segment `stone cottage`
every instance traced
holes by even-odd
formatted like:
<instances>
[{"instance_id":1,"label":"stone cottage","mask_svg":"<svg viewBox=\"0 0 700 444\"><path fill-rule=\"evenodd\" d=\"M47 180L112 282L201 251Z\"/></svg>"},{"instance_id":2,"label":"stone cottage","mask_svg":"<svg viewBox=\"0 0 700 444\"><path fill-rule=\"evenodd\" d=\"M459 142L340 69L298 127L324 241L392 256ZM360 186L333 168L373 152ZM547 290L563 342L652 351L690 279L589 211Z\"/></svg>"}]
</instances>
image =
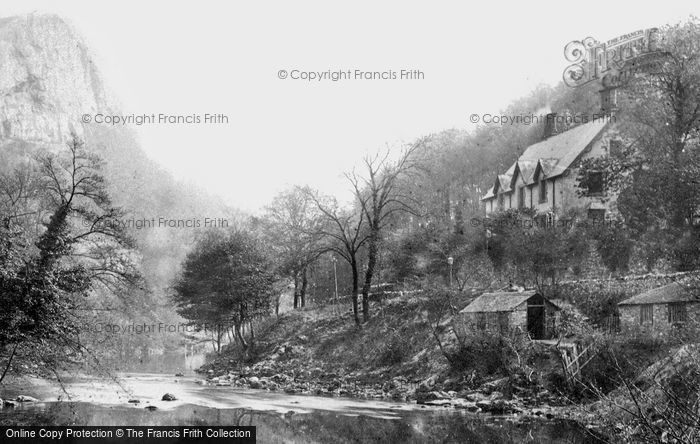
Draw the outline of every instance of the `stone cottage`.
<instances>
[{"instance_id":1,"label":"stone cottage","mask_svg":"<svg viewBox=\"0 0 700 444\"><path fill-rule=\"evenodd\" d=\"M519 292L506 292L484 293L473 301L456 315L453 324L456 334L462 338L475 331L510 332L515 331L529 334L532 339L546 339L555 335L556 319L559 308L534 290Z\"/></svg>"},{"instance_id":2,"label":"stone cottage","mask_svg":"<svg viewBox=\"0 0 700 444\"><path fill-rule=\"evenodd\" d=\"M673 327L681 327L693 323L697 324L700 320L700 290L695 286L676 282L643 292L619 303L618 307L620 315L620 324L623 329L641 328L647 330L662 332L669 330Z\"/></svg>"},{"instance_id":3,"label":"stone cottage","mask_svg":"<svg viewBox=\"0 0 700 444\"><path fill-rule=\"evenodd\" d=\"M554 113L547 115L543 140L527 147L507 171L496 176L493 183L481 200L487 217L505 210L514 209L522 210L529 209L533 210L540 216L551 222L572 209L586 211L589 218L602 220L609 215L616 196L607 192L604 186L604 172L589 172L588 187L583 195L578 192L577 181L579 167L585 159L611 155L622 148L622 142L615 127L613 118L609 115L596 115L594 119L570 129L558 131L556 123L559 117Z\"/></svg>"}]
</instances>

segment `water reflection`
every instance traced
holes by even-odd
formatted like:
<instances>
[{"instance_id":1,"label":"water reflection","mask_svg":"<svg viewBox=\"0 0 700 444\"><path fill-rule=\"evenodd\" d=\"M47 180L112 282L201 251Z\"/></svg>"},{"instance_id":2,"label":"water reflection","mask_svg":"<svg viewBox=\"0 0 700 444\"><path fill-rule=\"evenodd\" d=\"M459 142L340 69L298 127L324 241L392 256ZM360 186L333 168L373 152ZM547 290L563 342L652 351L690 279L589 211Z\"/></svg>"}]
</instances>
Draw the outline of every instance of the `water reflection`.
<instances>
[{"instance_id":1,"label":"water reflection","mask_svg":"<svg viewBox=\"0 0 700 444\"><path fill-rule=\"evenodd\" d=\"M538 420L523 421L515 417L500 418L435 407L424 408L415 404L344 398L294 395L256 390L201 385L196 377L177 378L160 374L121 374L116 383L99 378L78 378L67 381L63 388L48 384L35 384L30 394L45 402L34 405L23 405L16 409L0 410L0 422L7 424L78 425L253 425L258 427L259 442L274 443L418 442L501 443L543 442L560 443L587 443L596 441L583 429L573 422ZM170 402L160 400L164 392L174 393L179 400ZM14 397L21 392L16 387L3 393L6 397ZM131 398L139 399L139 404L126 403ZM156 411L145 410L144 406L156 406Z\"/></svg>"},{"instance_id":2,"label":"water reflection","mask_svg":"<svg viewBox=\"0 0 700 444\"><path fill-rule=\"evenodd\" d=\"M243 409L218 409L188 404L169 410L150 412L142 408L121 406L98 406L87 403L48 403L34 408L37 415L41 414L42 424L63 425L73 424L77 425L122 426L126 424L147 426L164 425L252 425L257 427L258 443L325 443L390 442L413 443L585 443L596 442L593 437L574 424L565 422L539 421L520 423L511 419L497 418L487 419L464 413L446 410L428 411L401 411L392 419L363 415L350 415L340 412L316 411L306 414L297 413L294 409L284 413ZM24 412L24 423L32 413L32 409ZM8 414L6 409L0 416L5 423Z\"/></svg>"},{"instance_id":3,"label":"water reflection","mask_svg":"<svg viewBox=\"0 0 700 444\"><path fill-rule=\"evenodd\" d=\"M182 373L188 375L193 375L196 369L202 366L206 363L206 355L201 347L197 349L189 347L183 351L168 351L152 350L146 356L119 363L117 368L121 371L126 372L171 374Z\"/></svg>"}]
</instances>

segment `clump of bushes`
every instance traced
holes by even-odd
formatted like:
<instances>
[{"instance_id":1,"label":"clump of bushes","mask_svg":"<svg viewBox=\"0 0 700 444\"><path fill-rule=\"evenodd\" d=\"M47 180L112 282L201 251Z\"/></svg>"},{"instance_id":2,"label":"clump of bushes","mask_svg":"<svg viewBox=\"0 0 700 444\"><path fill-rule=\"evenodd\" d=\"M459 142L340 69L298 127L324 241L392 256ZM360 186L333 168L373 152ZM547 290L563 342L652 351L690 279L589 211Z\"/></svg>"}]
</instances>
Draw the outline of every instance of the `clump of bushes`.
<instances>
[{"instance_id":1,"label":"clump of bushes","mask_svg":"<svg viewBox=\"0 0 700 444\"><path fill-rule=\"evenodd\" d=\"M460 340L457 350L449 354L449 360L454 370L461 372L475 372L479 375L490 375L511 376L521 372L531 361L535 353L533 346L527 337L519 332L500 333L488 331L473 331Z\"/></svg>"},{"instance_id":2,"label":"clump of bushes","mask_svg":"<svg viewBox=\"0 0 700 444\"><path fill-rule=\"evenodd\" d=\"M393 333L381 349L377 358L377 363L382 366L389 365L395 365L401 363L410 357L412 347L408 338L405 338L401 335L397 333Z\"/></svg>"}]
</instances>

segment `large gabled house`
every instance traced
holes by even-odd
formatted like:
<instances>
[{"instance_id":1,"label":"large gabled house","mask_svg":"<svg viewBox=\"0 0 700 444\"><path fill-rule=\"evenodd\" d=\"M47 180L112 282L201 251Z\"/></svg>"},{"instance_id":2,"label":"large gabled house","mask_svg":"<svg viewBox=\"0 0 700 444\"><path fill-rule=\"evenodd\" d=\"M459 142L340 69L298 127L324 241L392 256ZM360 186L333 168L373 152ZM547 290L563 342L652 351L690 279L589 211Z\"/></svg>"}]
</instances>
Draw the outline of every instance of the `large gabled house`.
<instances>
[{"instance_id":1,"label":"large gabled house","mask_svg":"<svg viewBox=\"0 0 700 444\"><path fill-rule=\"evenodd\" d=\"M585 196L579 196L576 185L579 167L583 159L608 155L612 150L620 149L622 145L614 124L614 118L609 115L602 115L591 121L561 132L556 131L556 115L550 114L547 118L543 140L528 147L505 173L497 175L491 188L481 199L487 215L510 209L533 209L537 214L555 217L567 213L572 207L587 212L589 217L602 218L606 216L615 200L613 196L608 195L604 188L604 172L594 173L586 180L589 186Z\"/></svg>"}]
</instances>

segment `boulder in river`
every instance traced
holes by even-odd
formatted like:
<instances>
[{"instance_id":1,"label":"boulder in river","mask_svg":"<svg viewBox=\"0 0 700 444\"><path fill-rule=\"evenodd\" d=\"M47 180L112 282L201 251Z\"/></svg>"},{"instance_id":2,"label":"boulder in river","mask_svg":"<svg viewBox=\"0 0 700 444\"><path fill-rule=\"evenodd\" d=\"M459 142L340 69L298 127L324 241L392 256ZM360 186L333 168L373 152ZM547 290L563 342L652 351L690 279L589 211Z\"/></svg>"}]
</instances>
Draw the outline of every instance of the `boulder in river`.
<instances>
[{"instance_id":1,"label":"boulder in river","mask_svg":"<svg viewBox=\"0 0 700 444\"><path fill-rule=\"evenodd\" d=\"M150 406L146 406L145 409L149 411L153 411L157 410L157 407L152 405L148 405Z\"/></svg>"},{"instance_id":2,"label":"boulder in river","mask_svg":"<svg viewBox=\"0 0 700 444\"><path fill-rule=\"evenodd\" d=\"M469 401L465 399L459 398L452 400L452 404L455 408L459 409L463 409L471 412L475 412L479 410L479 408L476 404L475 402Z\"/></svg>"},{"instance_id":3,"label":"boulder in river","mask_svg":"<svg viewBox=\"0 0 700 444\"><path fill-rule=\"evenodd\" d=\"M488 412L499 415L511 413L516 413L521 411L511 403L502 399L497 399L495 400L487 400L476 402L476 405L483 411Z\"/></svg>"},{"instance_id":4,"label":"boulder in river","mask_svg":"<svg viewBox=\"0 0 700 444\"><path fill-rule=\"evenodd\" d=\"M429 392L416 392L416 400L418 404L426 404L433 401L443 401L451 399L450 395L444 392L438 391L433 391ZM432 403L432 405L437 405L436 403Z\"/></svg>"},{"instance_id":5,"label":"boulder in river","mask_svg":"<svg viewBox=\"0 0 700 444\"><path fill-rule=\"evenodd\" d=\"M136 399L130 399L126 402L134 404L139 404L140 402L140 400Z\"/></svg>"},{"instance_id":6,"label":"boulder in river","mask_svg":"<svg viewBox=\"0 0 700 444\"><path fill-rule=\"evenodd\" d=\"M18 405L16 401L10 400L4 400L3 404L3 407L13 408L17 406Z\"/></svg>"},{"instance_id":7,"label":"boulder in river","mask_svg":"<svg viewBox=\"0 0 700 444\"><path fill-rule=\"evenodd\" d=\"M253 376L248 379L248 383L251 388L255 389L259 389L261 385L260 382L259 378L255 376Z\"/></svg>"},{"instance_id":8,"label":"boulder in river","mask_svg":"<svg viewBox=\"0 0 700 444\"><path fill-rule=\"evenodd\" d=\"M176 375L173 376L178 377L184 377L184 374L182 373L178 373L180 372L174 374Z\"/></svg>"},{"instance_id":9,"label":"boulder in river","mask_svg":"<svg viewBox=\"0 0 700 444\"><path fill-rule=\"evenodd\" d=\"M178 399L172 394L168 393L167 393L163 395L162 400L163 401L174 401Z\"/></svg>"},{"instance_id":10,"label":"boulder in river","mask_svg":"<svg viewBox=\"0 0 700 444\"><path fill-rule=\"evenodd\" d=\"M27 402L39 402L39 400L33 397L25 395L19 395L15 400L18 402L22 403Z\"/></svg>"}]
</instances>

